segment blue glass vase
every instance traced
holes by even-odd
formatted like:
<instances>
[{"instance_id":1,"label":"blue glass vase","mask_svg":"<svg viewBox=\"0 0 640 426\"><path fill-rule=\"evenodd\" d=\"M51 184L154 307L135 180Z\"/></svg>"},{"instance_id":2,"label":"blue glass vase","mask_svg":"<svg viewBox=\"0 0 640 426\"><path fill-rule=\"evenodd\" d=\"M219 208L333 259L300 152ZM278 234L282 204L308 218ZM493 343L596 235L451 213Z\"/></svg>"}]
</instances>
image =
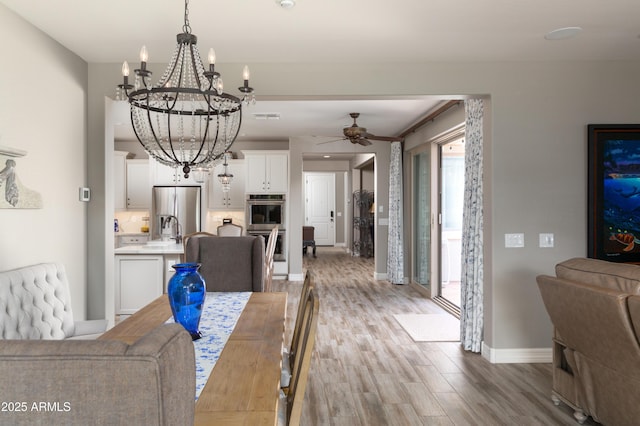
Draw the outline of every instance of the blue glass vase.
<instances>
[{"instance_id":1,"label":"blue glass vase","mask_svg":"<svg viewBox=\"0 0 640 426\"><path fill-rule=\"evenodd\" d=\"M182 263L171 266L175 269L174 275L169 281L167 291L170 305L175 321L180 324L190 333L193 340L197 340L202 336L198 329L201 317L203 305L206 293L206 287L203 277L197 272L201 264L195 263Z\"/></svg>"}]
</instances>

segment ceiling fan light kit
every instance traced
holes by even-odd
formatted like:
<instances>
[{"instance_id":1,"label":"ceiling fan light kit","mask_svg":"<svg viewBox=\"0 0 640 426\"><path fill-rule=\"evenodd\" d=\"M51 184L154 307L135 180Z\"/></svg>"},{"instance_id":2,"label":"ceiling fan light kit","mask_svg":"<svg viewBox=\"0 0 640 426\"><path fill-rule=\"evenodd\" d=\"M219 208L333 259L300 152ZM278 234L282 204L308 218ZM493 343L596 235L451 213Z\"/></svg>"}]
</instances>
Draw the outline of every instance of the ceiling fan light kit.
<instances>
[{"instance_id":1,"label":"ceiling fan light kit","mask_svg":"<svg viewBox=\"0 0 640 426\"><path fill-rule=\"evenodd\" d=\"M563 40L575 37L582 31L582 27L564 27L566 28L561 28L551 31L543 37L547 40Z\"/></svg>"},{"instance_id":2,"label":"ceiling fan light kit","mask_svg":"<svg viewBox=\"0 0 640 426\"><path fill-rule=\"evenodd\" d=\"M144 45L140 52L140 68L135 70L135 84L128 83L129 65L125 60L122 67L123 83L118 86L117 100L126 98L130 104L132 125L137 138L149 155L162 164L181 168L186 179L192 169L210 168L220 162L238 135L242 119L242 106L255 102L254 89L249 86L249 69L245 66L243 70L243 85L237 89L244 95L240 98L224 92L221 75L215 71L215 52L211 48L208 55L209 65L205 70L197 46L197 37L191 33L188 17L188 0L185 1L183 32L177 35L177 45L169 64L156 86L151 83L152 72L147 69L148 53Z\"/></svg>"}]
</instances>

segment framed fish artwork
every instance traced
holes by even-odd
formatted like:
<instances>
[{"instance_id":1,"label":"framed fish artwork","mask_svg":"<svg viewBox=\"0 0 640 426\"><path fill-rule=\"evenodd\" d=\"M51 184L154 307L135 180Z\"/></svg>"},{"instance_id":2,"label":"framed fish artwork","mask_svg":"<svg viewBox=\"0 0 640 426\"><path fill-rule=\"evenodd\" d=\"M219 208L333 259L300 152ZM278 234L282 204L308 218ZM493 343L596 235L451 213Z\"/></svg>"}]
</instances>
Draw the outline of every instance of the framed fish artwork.
<instances>
[{"instance_id":1,"label":"framed fish artwork","mask_svg":"<svg viewBox=\"0 0 640 426\"><path fill-rule=\"evenodd\" d=\"M588 257L618 262L640 263L640 125L622 124L617 125L589 124L588 129Z\"/></svg>"}]
</instances>

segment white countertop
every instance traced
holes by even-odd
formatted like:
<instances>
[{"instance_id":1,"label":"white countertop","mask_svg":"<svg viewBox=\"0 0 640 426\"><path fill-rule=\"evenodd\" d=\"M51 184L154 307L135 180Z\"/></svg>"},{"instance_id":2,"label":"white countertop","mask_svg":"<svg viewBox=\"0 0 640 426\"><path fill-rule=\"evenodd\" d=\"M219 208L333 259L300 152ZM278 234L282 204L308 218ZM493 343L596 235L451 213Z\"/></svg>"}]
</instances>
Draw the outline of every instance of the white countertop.
<instances>
[{"instance_id":1,"label":"white countertop","mask_svg":"<svg viewBox=\"0 0 640 426\"><path fill-rule=\"evenodd\" d=\"M153 244L153 241L151 244L147 244L127 246L120 247L115 249L114 252L115 255L124 254L139 254L143 255L152 254L183 254L183 245L181 244L169 243L171 244Z\"/></svg>"}]
</instances>

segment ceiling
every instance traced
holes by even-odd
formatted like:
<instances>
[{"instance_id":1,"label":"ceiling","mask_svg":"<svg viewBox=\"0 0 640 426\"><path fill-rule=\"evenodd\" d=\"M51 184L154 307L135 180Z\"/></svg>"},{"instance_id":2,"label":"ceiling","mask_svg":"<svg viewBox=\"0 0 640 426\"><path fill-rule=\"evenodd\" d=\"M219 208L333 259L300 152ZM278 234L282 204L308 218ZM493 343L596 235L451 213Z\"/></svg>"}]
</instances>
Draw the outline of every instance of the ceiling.
<instances>
[{"instance_id":1,"label":"ceiling","mask_svg":"<svg viewBox=\"0 0 640 426\"><path fill-rule=\"evenodd\" d=\"M394 0L298 0L294 8L285 11L275 0L192 0L189 4L189 21L204 56L210 46L215 48L219 63L276 63L364 63L448 61L479 61L636 60L640 58L640 0L544 0L536 1L514 0ZM167 63L175 44L175 34L182 32L184 2L180 0L111 0L107 1L65 0L0 0L6 6L90 63L136 63L139 47L146 45L150 55L149 63ZM261 99L258 87L258 103L246 110L239 140L287 140L289 136L317 136L340 137L342 127L352 124L348 112L361 112L358 123L371 133L382 136L395 136L424 116L443 100L435 97L347 98ZM546 40L544 35L556 28L580 26L583 30L575 37L563 40ZM126 125L115 132L120 139L133 138ZM254 119L256 113L279 114L280 119Z\"/></svg>"}]
</instances>

